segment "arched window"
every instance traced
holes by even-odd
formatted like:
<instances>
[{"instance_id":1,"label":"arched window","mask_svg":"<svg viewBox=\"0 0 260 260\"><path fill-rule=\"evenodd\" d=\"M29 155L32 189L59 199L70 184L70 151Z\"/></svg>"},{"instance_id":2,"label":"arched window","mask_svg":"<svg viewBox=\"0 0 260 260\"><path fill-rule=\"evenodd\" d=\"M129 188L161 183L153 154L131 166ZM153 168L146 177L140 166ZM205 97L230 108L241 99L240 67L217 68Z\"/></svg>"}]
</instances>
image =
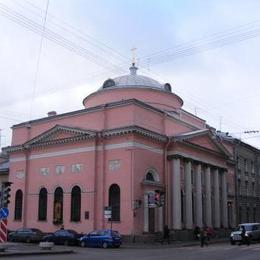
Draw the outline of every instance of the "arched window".
<instances>
[{"instance_id":1,"label":"arched window","mask_svg":"<svg viewBox=\"0 0 260 260\"><path fill-rule=\"evenodd\" d=\"M41 221L45 221L47 218L47 192L46 188L41 188L39 195L38 212L38 220Z\"/></svg>"},{"instance_id":2,"label":"arched window","mask_svg":"<svg viewBox=\"0 0 260 260\"><path fill-rule=\"evenodd\" d=\"M112 214L111 221L120 221L120 187L116 184L114 184L110 186L109 191L109 206L110 206L112 210Z\"/></svg>"},{"instance_id":3,"label":"arched window","mask_svg":"<svg viewBox=\"0 0 260 260\"><path fill-rule=\"evenodd\" d=\"M81 190L78 186L74 186L71 193L71 221L75 221L76 222L80 221L81 209Z\"/></svg>"},{"instance_id":4,"label":"arched window","mask_svg":"<svg viewBox=\"0 0 260 260\"><path fill-rule=\"evenodd\" d=\"M15 214L14 219L17 220L21 220L22 218L22 210L23 198L23 194L22 190L18 190L16 191L15 200Z\"/></svg>"},{"instance_id":5,"label":"arched window","mask_svg":"<svg viewBox=\"0 0 260 260\"><path fill-rule=\"evenodd\" d=\"M155 182L155 180L152 172L148 172L146 175L146 180L148 181Z\"/></svg>"},{"instance_id":6,"label":"arched window","mask_svg":"<svg viewBox=\"0 0 260 260\"><path fill-rule=\"evenodd\" d=\"M150 182L159 182L159 177L158 173L154 170L150 170L146 173L145 178L144 180Z\"/></svg>"},{"instance_id":7,"label":"arched window","mask_svg":"<svg viewBox=\"0 0 260 260\"><path fill-rule=\"evenodd\" d=\"M54 206L53 223L55 224L59 224L63 223L63 191L61 187L57 187L54 193Z\"/></svg>"}]
</instances>

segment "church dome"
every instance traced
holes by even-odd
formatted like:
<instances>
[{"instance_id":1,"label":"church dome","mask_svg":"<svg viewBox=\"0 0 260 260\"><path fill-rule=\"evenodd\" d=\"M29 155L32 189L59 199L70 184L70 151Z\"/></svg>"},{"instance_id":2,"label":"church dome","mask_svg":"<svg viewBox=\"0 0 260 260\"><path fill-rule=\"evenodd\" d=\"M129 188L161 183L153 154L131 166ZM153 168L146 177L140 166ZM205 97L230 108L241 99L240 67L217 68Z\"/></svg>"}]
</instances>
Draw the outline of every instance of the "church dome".
<instances>
[{"instance_id":1,"label":"church dome","mask_svg":"<svg viewBox=\"0 0 260 260\"><path fill-rule=\"evenodd\" d=\"M162 84L155 80L149 77L145 76L137 75L137 72L138 68L133 64L130 68L130 73L129 75L125 75L111 79L106 80L103 84L101 88L101 89L114 88L127 88L131 87L138 88L151 88L164 91L171 92L171 87L169 83L163 84Z\"/></svg>"},{"instance_id":2,"label":"church dome","mask_svg":"<svg viewBox=\"0 0 260 260\"><path fill-rule=\"evenodd\" d=\"M172 89L170 83L162 84L155 80L151 78L146 76L138 75L137 72L138 69L133 62L130 68L130 74L117 77L112 79L108 79L103 83L102 87L95 92L89 95L83 100L83 104L85 108L89 108L114 102L133 99L136 99L159 109L167 111L178 111L182 107L183 103L182 99L174 93L173 94Z\"/></svg>"}]
</instances>

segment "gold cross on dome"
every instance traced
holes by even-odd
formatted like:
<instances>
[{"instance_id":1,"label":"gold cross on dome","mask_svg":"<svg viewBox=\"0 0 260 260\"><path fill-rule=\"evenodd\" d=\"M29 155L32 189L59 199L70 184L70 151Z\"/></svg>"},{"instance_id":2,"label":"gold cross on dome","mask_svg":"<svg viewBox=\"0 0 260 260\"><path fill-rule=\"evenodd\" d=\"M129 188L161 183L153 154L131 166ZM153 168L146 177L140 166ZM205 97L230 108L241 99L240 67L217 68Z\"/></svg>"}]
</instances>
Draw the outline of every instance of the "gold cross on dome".
<instances>
[{"instance_id":1,"label":"gold cross on dome","mask_svg":"<svg viewBox=\"0 0 260 260\"><path fill-rule=\"evenodd\" d=\"M132 65L134 66L135 65L135 61L136 57L134 56L136 56L136 52L137 48L135 48L135 47L131 49L132 55Z\"/></svg>"}]
</instances>

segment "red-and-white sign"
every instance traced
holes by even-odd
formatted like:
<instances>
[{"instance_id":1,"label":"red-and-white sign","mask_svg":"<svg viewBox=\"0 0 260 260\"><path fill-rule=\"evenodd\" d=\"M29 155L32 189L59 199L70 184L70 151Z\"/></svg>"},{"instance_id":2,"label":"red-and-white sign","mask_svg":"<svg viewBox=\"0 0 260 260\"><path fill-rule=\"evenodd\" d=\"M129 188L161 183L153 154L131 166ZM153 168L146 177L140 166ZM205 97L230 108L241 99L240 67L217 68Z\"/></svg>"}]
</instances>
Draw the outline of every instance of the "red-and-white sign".
<instances>
[{"instance_id":1,"label":"red-and-white sign","mask_svg":"<svg viewBox=\"0 0 260 260\"><path fill-rule=\"evenodd\" d=\"M7 219L1 219L0 226L0 243L3 243L7 241Z\"/></svg>"}]
</instances>

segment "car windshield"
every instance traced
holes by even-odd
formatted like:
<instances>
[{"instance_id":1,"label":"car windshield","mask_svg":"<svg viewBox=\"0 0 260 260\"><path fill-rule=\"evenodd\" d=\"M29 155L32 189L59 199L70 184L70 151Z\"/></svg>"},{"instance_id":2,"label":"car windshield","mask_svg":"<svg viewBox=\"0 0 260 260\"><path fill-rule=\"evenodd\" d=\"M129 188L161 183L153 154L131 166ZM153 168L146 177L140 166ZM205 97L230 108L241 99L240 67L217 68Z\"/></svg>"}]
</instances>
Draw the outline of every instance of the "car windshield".
<instances>
[{"instance_id":1,"label":"car windshield","mask_svg":"<svg viewBox=\"0 0 260 260\"><path fill-rule=\"evenodd\" d=\"M34 228L30 229L34 232L42 233L42 231L38 229Z\"/></svg>"},{"instance_id":2,"label":"car windshield","mask_svg":"<svg viewBox=\"0 0 260 260\"><path fill-rule=\"evenodd\" d=\"M240 231L242 231L242 227L246 228L245 229L245 231L252 231L252 226L250 225L240 225L238 229Z\"/></svg>"}]
</instances>

